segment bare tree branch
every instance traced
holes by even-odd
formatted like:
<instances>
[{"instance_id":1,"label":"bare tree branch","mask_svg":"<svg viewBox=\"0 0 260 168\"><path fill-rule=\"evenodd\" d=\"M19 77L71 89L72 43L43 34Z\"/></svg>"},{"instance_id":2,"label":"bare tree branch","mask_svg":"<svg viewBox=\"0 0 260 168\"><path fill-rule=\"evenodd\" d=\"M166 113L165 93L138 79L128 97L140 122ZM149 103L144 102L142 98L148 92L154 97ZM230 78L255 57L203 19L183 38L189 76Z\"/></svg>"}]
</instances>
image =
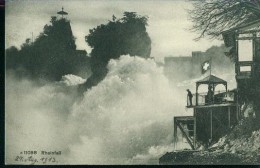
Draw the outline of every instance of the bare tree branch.
<instances>
[{"instance_id":1,"label":"bare tree branch","mask_svg":"<svg viewBox=\"0 0 260 168\"><path fill-rule=\"evenodd\" d=\"M260 18L260 0L204 0L200 1L193 1L193 9L188 11L189 15L189 19L194 23L190 30L199 33L199 36L194 40L198 40L206 36L210 38L219 38L221 33L225 30L235 27L243 23L247 23Z\"/></svg>"}]
</instances>

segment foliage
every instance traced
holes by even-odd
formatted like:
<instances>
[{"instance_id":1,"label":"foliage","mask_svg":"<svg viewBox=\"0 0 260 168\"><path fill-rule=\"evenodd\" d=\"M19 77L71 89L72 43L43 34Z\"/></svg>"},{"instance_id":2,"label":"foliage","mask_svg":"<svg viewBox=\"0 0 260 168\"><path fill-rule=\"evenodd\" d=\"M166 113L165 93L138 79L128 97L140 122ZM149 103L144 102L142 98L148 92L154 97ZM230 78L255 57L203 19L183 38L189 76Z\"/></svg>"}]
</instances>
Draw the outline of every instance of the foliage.
<instances>
[{"instance_id":1,"label":"foliage","mask_svg":"<svg viewBox=\"0 0 260 168\"><path fill-rule=\"evenodd\" d=\"M193 1L193 9L189 10L189 14L190 18L193 23L192 30L200 34L197 40L205 36L209 36L211 38L217 38L223 31L237 26L244 23L250 22L259 18L260 14L260 0L204 0L200 1Z\"/></svg>"},{"instance_id":2,"label":"foliage","mask_svg":"<svg viewBox=\"0 0 260 168\"><path fill-rule=\"evenodd\" d=\"M50 80L60 80L62 76L68 74L72 73L77 74L80 68L87 65L88 59L86 55L79 55L76 50L75 39L73 36L71 28L69 21L63 18L59 19L56 17L51 17L51 25L45 25L42 33L36 38L34 42L29 39L26 39L26 42L21 46L21 50L19 50L14 47L7 49L6 54L7 69L14 69L18 70L20 67L26 71L26 74L32 77L37 77L44 78Z\"/></svg>"},{"instance_id":3,"label":"foliage","mask_svg":"<svg viewBox=\"0 0 260 168\"><path fill-rule=\"evenodd\" d=\"M93 29L89 30L90 34L86 36L86 41L92 49L91 56L91 69L93 74L88 80L86 86L90 87L96 84L106 76L107 70L106 66L109 60L118 58L122 55L128 54L132 56L138 56L146 58L150 57L151 47L151 41L149 36L146 30L147 22L148 18L144 16L140 16L133 12L124 12L123 18L117 20L114 15L112 21L110 21L106 24L102 24Z\"/></svg>"}]
</instances>

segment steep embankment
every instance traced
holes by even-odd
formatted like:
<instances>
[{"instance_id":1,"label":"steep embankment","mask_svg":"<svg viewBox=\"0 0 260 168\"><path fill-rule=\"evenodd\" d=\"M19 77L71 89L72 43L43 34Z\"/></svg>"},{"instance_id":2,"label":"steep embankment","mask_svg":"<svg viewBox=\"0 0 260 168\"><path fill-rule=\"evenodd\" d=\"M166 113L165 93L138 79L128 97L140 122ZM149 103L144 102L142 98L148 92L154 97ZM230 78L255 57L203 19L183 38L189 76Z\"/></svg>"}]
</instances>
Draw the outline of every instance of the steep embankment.
<instances>
[{"instance_id":1,"label":"steep embankment","mask_svg":"<svg viewBox=\"0 0 260 168\"><path fill-rule=\"evenodd\" d=\"M208 151L204 151L196 152L191 156L187 163L198 164L260 164L260 129L256 129L254 118L246 118L241 120L239 124L227 135L220 139L219 142L212 146Z\"/></svg>"},{"instance_id":2,"label":"steep embankment","mask_svg":"<svg viewBox=\"0 0 260 168\"><path fill-rule=\"evenodd\" d=\"M233 128L230 133L221 138L217 143L207 150L195 151L184 151L185 155L179 158L175 157L180 155L184 152L176 152L168 153L161 158L160 164L238 164L251 164L249 165L255 164L260 165L260 130L257 126L256 121L252 113L252 108L249 106L245 112L250 115L240 121L238 125Z\"/></svg>"}]
</instances>

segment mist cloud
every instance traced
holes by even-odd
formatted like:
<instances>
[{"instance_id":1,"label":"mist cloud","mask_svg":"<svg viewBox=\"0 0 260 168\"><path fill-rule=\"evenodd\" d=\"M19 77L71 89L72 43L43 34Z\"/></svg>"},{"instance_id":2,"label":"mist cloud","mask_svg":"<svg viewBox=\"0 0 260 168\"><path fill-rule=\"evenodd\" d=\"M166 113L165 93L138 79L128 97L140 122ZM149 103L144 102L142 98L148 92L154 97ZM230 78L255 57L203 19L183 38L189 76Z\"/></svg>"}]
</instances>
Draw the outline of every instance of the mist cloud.
<instances>
[{"instance_id":1,"label":"mist cloud","mask_svg":"<svg viewBox=\"0 0 260 168\"><path fill-rule=\"evenodd\" d=\"M77 95L76 86L68 86L69 84L73 85L82 82L79 78L69 75L63 77L63 82L41 84L25 79L18 80L10 74L7 75L6 100L6 153L7 151L6 163L14 163L14 158L20 151L29 150L61 150L63 155L59 157L59 163L68 164L135 164L134 159L138 158L142 155L150 159L149 155L155 156L156 155L153 151L165 151L166 146L172 146L172 119L173 115L185 115L183 107L185 102L178 100L185 99L186 95L181 91L172 88L169 83L167 78L163 75L163 69L158 67L153 60L147 60L137 57L123 56L118 60L111 60L108 66L109 72L106 78L96 86L85 92L82 98ZM65 83L64 80L70 80Z\"/></svg>"}]
</instances>

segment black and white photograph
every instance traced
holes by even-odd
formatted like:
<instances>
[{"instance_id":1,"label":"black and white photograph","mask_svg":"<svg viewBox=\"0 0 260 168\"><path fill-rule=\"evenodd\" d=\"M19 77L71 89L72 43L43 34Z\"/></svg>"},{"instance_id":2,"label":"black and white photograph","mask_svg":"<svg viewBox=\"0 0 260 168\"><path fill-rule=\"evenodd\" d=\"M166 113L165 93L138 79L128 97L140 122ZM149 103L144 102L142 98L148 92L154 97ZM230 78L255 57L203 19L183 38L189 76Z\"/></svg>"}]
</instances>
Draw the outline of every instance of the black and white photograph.
<instances>
[{"instance_id":1,"label":"black and white photograph","mask_svg":"<svg viewBox=\"0 0 260 168\"><path fill-rule=\"evenodd\" d=\"M5 165L260 165L260 0L111 0L4 0L0 5L5 11L5 49L5 75L4 139Z\"/></svg>"}]
</instances>

